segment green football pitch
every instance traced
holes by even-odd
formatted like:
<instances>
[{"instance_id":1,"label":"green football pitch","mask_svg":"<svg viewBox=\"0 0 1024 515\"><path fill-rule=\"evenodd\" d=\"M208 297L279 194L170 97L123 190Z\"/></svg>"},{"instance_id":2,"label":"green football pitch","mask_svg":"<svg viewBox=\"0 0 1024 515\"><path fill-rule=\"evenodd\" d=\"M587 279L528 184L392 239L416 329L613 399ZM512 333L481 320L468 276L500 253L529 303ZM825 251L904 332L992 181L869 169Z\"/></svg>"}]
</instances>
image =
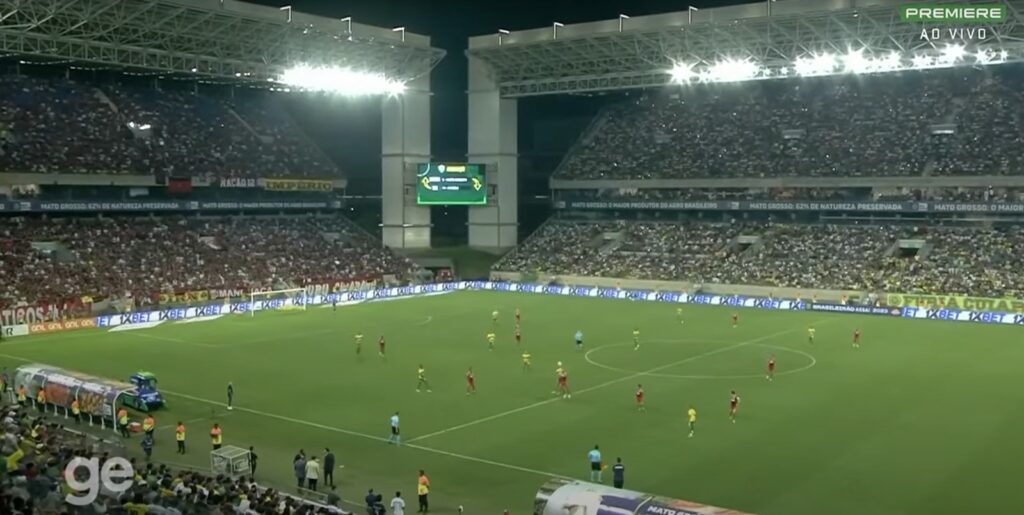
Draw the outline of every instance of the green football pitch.
<instances>
[{"instance_id":1,"label":"green football pitch","mask_svg":"<svg viewBox=\"0 0 1024 515\"><path fill-rule=\"evenodd\" d=\"M1024 450L1018 438L1024 423L1024 344L1020 327L752 309L740 310L740 327L730 326L731 308L684 305L682 325L672 304L490 292L461 292L341 307L226 317L203 323L168 323L151 329L111 332L102 329L19 338L2 343L0 363L12 368L31 360L121 380L141 368L155 372L170 404L158 414L157 460L209 467L209 425L216 420L224 427L226 444L255 447L260 457L257 478L283 488L293 487L292 458L300 448L315 454L330 446L344 467L336 473L343 498L361 500L367 488L414 497L416 470L425 468L432 480L432 512L452 514L461 503L471 515L530 513L536 488L551 476L588 479L587 452L598 443L607 462L624 459L627 488L762 514L782 515L1015 513L1024 502L1024 491L1017 486ZM522 309L523 347L533 355L533 370L524 370L513 335L513 311ZM552 394L557 361L565 363L574 395L566 400ZM174 454L173 424L180 419L189 426L189 455ZM401 447L387 445L388 417L400 411L403 440ZM484 335L492 329L491 310L499 310L497 347L490 352ZM695 438L687 438L685 411L690 404L699 412ZM416 368L424 365L433 392L416 392ZM729 390L742 397L737 424L728 418ZM640 382L647 393L647 413L636 412L633 394ZM468 366L476 372L478 394L466 396L464 377ZM223 409L227 381L234 382L236 410ZM767 359L774 353L778 364L774 382L764 379ZM387 336L387 359L377 357L377 336ZM586 334L582 352L574 348L573 334L579 328ZM362 354L356 356L353 334L365 333ZM864 333L859 350L850 345L856 327ZM641 349L633 351L632 329L641 330ZM816 327L815 344L807 342L807 326Z\"/></svg>"}]
</instances>

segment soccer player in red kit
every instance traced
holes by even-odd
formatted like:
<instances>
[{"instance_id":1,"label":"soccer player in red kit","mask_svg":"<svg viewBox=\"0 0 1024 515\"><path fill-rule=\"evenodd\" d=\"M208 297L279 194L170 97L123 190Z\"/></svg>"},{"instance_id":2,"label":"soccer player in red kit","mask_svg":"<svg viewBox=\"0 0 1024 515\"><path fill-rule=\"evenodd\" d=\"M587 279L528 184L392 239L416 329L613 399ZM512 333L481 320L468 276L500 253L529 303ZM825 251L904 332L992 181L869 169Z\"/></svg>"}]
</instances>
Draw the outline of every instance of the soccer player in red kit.
<instances>
[{"instance_id":1,"label":"soccer player in red kit","mask_svg":"<svg viewBox=\"0 0 1024 515\"><path fill-rule=\"evenodd\" d=\"M635 394L636 403L638 411L642 412L646 412L644 401L644 390L641 384L638 384Z\"/></svg>"},{"instance_id":2,"label":"soccer player in red kit","mask_svg":"<svg viewBox=\"0 0 1024 515\"><path fill-rule=\"evenodd\" d=\"M740 398L734 389L733 391L732 389L730 397L730 418L734 424L736 420L738 408L738 404L740 403Z\"/></svg>"},{"instance_id":3,"label":"soccer player in red kit","mask_svg":"<svg viewBox=\"0 0 1024 515\"><path fill-rule=\"evenodd\" d=\"M773 353L768 360L767 369L767 374L766 379L772 382L774 378L775 366L775 357Z\"/></svg>"},{"instance_id":4,"label":"soccer player in red kit","mask_svg":"<svg viewBox=\"0 0 1024 515\"><path fill-rule=\"evenodd\" d=\"M382 334L379 338L378 342L379 350L379 356L384 358L385 354L385 348L386 344L385 339L383 335Z\"/></svg>"},{"instance_id":5,"label":"soccer player in red kit","mask_svg":"<svg viewBox=\"0 0 1024 515\"><path fill-rule=\"evenodd\" d=\"M466 394L468 395L476 393L475 380L475 376L473 372L472 367L467 370L466 375L467 387Z\"/></svg>"},{"instance_id":6,"label":"soccer player in red kit","mask_svg":"<svg viewBox=\"0 0 1024 515\"><path fill-rule=\"evenodd\" d=\"M859 342L861 334L861 333L858 327L853 333L853 337L852 344L854 348L859 348Z\"/></svg>"},{"instance_id":7,"label":"soccer player in red kit","mask_svg":"<svg viewBox=\"0 0 1024 515\"><path fill-rule=\"evenodd\" d=\"M733 313L731 317L733 329L734 328L738 327L738 313Z\"/></svg>"},{"instance_id":8,"label":"soccer player in red kit","mask_svg":"<svg viewBox=\"0 0 1024 515\"><path fill-rule=\"evenodd\" d=\"M560 366L557 371L558 391L565 400L571 397L571 393L567 384L567 373L565 369Z\"/></svg>"},{"instance_id":9,"label":"soccer player in red kit","mask_svg":"<svg viewBox=\"0 0 1024 515\"><path fill-rule=\"evenodd\" d=\"M521 343L521 331L518 322L514 330L514 335L517 345Z\"/></svg>"}]
</instances>

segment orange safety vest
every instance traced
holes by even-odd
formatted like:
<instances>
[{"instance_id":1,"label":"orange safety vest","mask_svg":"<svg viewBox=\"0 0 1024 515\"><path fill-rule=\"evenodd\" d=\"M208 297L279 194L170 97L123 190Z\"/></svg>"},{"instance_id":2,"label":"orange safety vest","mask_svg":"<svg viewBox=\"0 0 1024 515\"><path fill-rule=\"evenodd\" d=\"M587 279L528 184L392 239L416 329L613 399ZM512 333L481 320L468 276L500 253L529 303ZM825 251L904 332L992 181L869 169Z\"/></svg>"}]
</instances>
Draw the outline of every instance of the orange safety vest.
<instances>
[{"instance_id":1,"label":"orange safety vest","mask_svg":"<svg viewBox=\"0 0 1024 515\"><path fill-rule=\"evenodd\" d=\"M80 414L80 407L79 402L76 398L71 404L71 409L72 413L76 416Z\"/></svg>"},{"instance_id":2,"label":"orange safety vest","mask_svg":"<svg viewBox=\"0 0 1024 515\"><path fill-rule=\"evenodd\" d=\"M185 426L182 424L177 424L175 432L175 436L177 441L181 442L185 441Z\"/></svg>"},{"instance_id":3,"label":"orange safety vest","mask_svg":"<svg viewBox=\"0 0 1024 515\"><path fill-rule=\"evenodd\" d=\"M143 430L147 432L153 430L155 426L155 419L151 416L147 416L143 422Z\"/></svg>"},{"instance_id":4,"label":"orange safety vest","mask_svg":"<svg viewBox=\"0 0 1024 515\"><path fill-rule=\"evenodd\" d=\"M218 445L222 443L222 431L220 427L213 427L210 432L211 440L214 445Z\"/></svg>"}]
</instances>

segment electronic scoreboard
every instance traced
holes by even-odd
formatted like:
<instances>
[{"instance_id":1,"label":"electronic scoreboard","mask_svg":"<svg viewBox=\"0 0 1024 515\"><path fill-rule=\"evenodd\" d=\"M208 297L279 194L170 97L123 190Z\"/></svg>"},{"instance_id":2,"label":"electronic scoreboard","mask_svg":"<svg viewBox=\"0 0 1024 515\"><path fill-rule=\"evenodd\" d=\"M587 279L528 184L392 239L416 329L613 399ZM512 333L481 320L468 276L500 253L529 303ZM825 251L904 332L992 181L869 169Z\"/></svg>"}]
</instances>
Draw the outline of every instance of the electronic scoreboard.
<instances>
[{"instance_id":1,"label":"electronic scoreboard","mask_svg":"<svg viewBox=\"0 0 1024 515\"><path fill-rule=\"evenodd\" d=\"M478 205L487 203L487 186L485 178L485 165L468 163L419 163L417 166L416 181L417 203L427 205Z\"/></svg>"}]
</instances>

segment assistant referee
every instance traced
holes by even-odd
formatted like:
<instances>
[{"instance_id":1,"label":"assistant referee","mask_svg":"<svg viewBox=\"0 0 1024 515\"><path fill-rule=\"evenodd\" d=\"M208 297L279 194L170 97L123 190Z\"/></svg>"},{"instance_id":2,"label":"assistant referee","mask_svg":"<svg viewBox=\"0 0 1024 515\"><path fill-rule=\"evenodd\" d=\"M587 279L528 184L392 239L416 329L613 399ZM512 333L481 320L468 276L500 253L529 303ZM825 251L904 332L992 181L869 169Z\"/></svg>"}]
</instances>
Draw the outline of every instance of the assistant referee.
<instances>
[{"instance_id":1,"label":"assistant referee","mask_svg":"<svg viewBox=\"0 0 1024 515\"><path fill-rule=\"evenodd\" d=\"M602 466L601 453L597 444L593 449L588 452L588 459L590 463L591 472L590 473L590 480L593 482L602 482Z\"/></svg>"}]
</instances>

